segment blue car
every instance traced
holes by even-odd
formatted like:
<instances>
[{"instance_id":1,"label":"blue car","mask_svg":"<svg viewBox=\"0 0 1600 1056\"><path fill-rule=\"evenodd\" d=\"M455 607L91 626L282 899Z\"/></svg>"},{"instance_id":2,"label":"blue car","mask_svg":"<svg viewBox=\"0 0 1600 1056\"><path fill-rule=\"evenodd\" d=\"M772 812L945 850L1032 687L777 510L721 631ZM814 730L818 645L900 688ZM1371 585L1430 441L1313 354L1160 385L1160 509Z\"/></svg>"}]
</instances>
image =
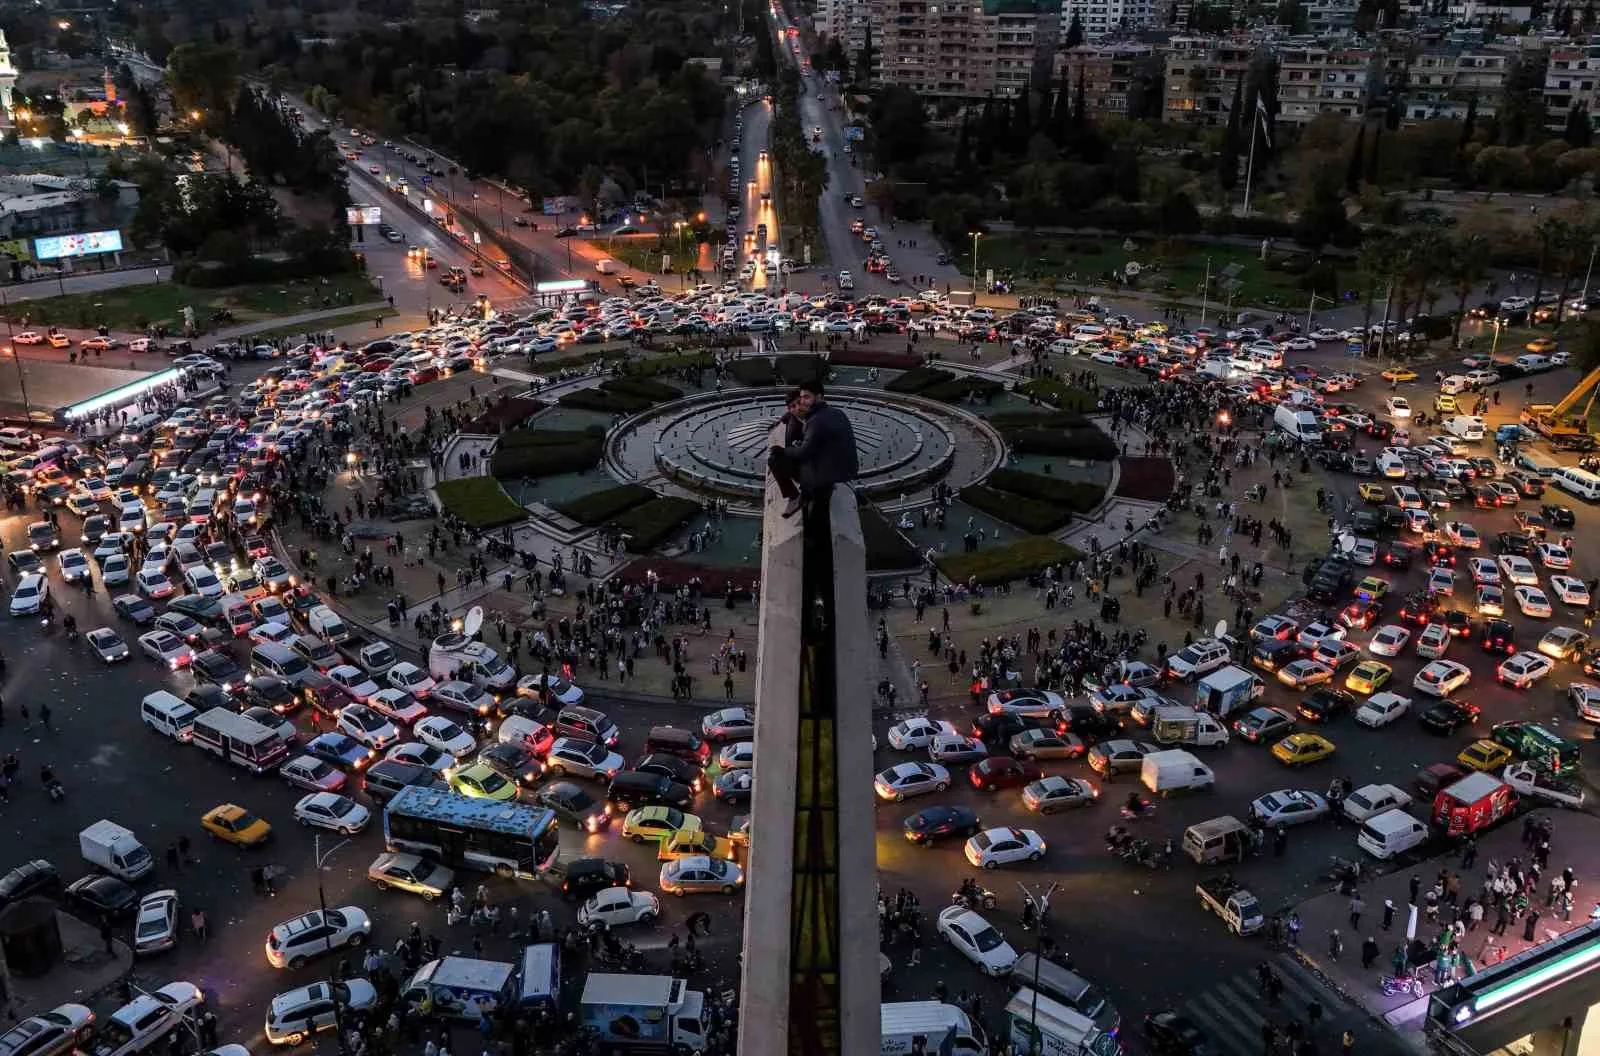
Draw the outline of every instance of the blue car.
<instances>
[{"instance_id":1,"label":"blue car","mask_svg":"<svg viewBox=\"0 0 1600 1056\"><path fill-rule=\"evenodd\" d=\"M121 616L141 626L153 623L157 614L153 605L146 599L130 594L120 596L114 599L113 604L114 610Z\"/></svg>"},{"instance_id":2,"label":"blue car","mask_svg":"<svg viewBox=\"0 0 1600 1056\"><path fill-rule=\"evenodd\" d=\"M321 734L311 740L304 748L305 753L348 770L359 770L364 768L375 758L376 753L345 734L329 732Z\"/></svg>"}]
</instances>

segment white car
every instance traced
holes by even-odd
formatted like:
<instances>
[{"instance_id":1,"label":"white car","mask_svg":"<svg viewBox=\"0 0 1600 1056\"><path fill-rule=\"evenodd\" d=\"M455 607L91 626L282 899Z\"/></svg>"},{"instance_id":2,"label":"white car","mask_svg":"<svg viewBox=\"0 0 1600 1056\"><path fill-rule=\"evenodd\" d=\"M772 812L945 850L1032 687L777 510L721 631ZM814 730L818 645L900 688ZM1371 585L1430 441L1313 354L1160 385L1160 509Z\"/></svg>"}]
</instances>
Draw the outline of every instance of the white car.
<instances>
[{"instance_id":1,"label":"white car","mask_svg":"<svg viewBox=\"0 0 1600 1056\"><path fill-rule=\"evenodd\" d=\"M1379 627L1368 644L1368 650L1373 656L1394 657L1401 653L1411 638L1410 629L1399 625L1390 624Z\"/></svg>"},{"instance_id":2,"label":"white car","mask_svg":"<svg viewBox=\"0 0 1600 1056\"><path fill-rule=\"evenodd\" d=\"M1429 659L1439 659L1443 657L1451 641L1451 637L1448 627L1441 623L1432 623L1424 627L1417 637L1416 650L1417 655Z\"/></svg>"},{"instance_id":3,"label":"white car","mask_svg":"<svg viewBox=\"0 0 1600 1056\"><path fill-rule=\"evenodd\" d=\"M1478 590L1476 609L1479 615L1492 616L1501 616L1504 612L1504 605L1503 592L1499 586L1483 585Z\"/></svg>"},{"instance_id":4,"label":"white car","mask_svg":"<svg viewBox=\"0 0 1600 1056\"><path fill-rule=\"evenodd\" d=\"M1509 657L1496 668L1496 680L1519 689L1527 689L1551 672L1556 664L1548 657L1536 652L1522 652Z\"/></svg>"},{"instance_id":5,"label":"white car","mask_svg":"<svg viewBox=\"0 0 1600 1056\"><path fill-rule=\"evenodd\" d=\"M538 700L553 708L580 705L584 702L585 694L583 690L562 676L553 674L548 677L548 683L544 674L537 673L524 676L518 680L516 687L517 694Z\"/></svg>"},{"instance_id":6,"label":"white car","mask_svg":"<svg viewBox=\"0 0 1600 1056\"><path fill-rule=\"evenodd\" d=\"M1539 581L1535 567L1527 558L1513 554L1504 554L1499 557L1498 562L1505 580L1515 586L1537 586Z\"/></svg>"},{"instance_id":7,"label":"white car","mask_svg":"<svg viewBox=\"0 0 1600 1056\"><path fill-rule=\"evenodd\" d=\"M60 552L58 556L58 564L62 580L67 583L74 583L90 577L90 565L88 560L80 549L72 548Z\"/></svg>"},{"instance_id":8,"label":"white car","mask_svg":"<svg viewBox=\"0 0 1600 1056\"><path fill-rule=\"evenodd\" d=\"M9 604L9 612L12 617L34 615L40 612L44 601L48 597L49 589L48 582L43 574L35 572L22 576L12 594Z\"/></svg>"},{"instance_id":9,"label":"white car","mask_svg":"<svg viewBox=\"0 0 1600 1056\"><path fill-rule=\"evenodd\" d=\"M136 575L136 588L140 595L151 600L158 600L171 596L174 592L174 586L165 572L159 569L146 567Z\"/></svg>"},{"instance_id":10,"label":"white car","mask_svg":"<svg viewBox=\"0 0 1600 1056\"><path fill-rule=\"evenodd\" d=\"M222 584L213 570L208 567L202 565L189 568L183 575L189 592L205 598L221 598L225 592Z\"/></svg>"},{"instance_id":11,"label":"white car","mask_svg":"<svg viewBox=\"0 0 1600 1056\"><path fill-rule=\"evenodd\" d=\"M177 891L170 889L162 889L144 896L139 903L133 928L133 951L136 956L144 956L172 949L177 943L179 930L178 911L179 900ZM0 1041L0 1052L5 1050L4 1044Z\"/></svg>"},{"instance_id":12,"label":"white car","mask_svg":"<svg viewBox=\"0 0 1600 1056\"><path fill-rule=\"evenodd\" d=\"M101 567L101 576L103 584L108 587L117 586L125 586L130 582L131 576L130 564L126 556L120 554L116 554L107 558Z\"/></svg>"},{"instance_id":13,"label":"white car","mask_svg":"<svg viewBox=\"0 0 1600 1056\"><path fill-rule=\"evenodd\" d=\"M248 632L248 637L253 644L278 644L287 646L296 635L293 629L286 624L276 621L268 621L252 626Z\"/></svg>"},{"instance_id":14,"label":"white car","mask_svg":"<svg viewBox=\"0 0 1600 1056\"><path fill-rule=\"evenodd\" d=\"M1385 409L1391 417L1399 419L1409 419L1411 415L1411 409L1408 402L1404 397L1394 396L1385 399Z\"/></svg>"},{"instance_id":15,"label":"white car","mask_svg":"<svg viewBox=\"0 0 1600 1056\"><path fill-rule=\"evenodd\" d=\"M1536 549L1541 562L1545 568L1561 571L1565 571L1571 569L1571 557L1566 548L1558 544L1546 542L1539 544Z\"/></svg>"},{"instance_id":16,"label":"white car","mask_svg":"<svg viewBox=\"0 0 1600 1056\"><path fill-rule=\"evenodd\" d=\"M93 1056L133 1056L154 1047L155 1043L178 1028L192 1010L203 1004L204 998L200 988L189 982L180 981L168 984L155 991L139 995L112 1013L101 1027L88 1051Z\"/></svg>"},{"instance_id":17,"label":"white car","mask_svg":"<svg viewBox=\"0 0 1600 1056\"><path fill-rule=\"evenodd\" d=\"M393 688L385 688L378 691L365 702L368 707L394 721L409 726L428 715L428 710L409 693Z\"/></svg>"},{"instance_id":18,"label":"white car","mask_svg":"<svg viewBox=\"0 0 1600 1056\"><path fill-rule=\"evenodd\" d=\"M425 671L410 662L403 661L396 664L386 672L385 677L391 687L409 693L418 700L424 700L436 686L435 680Z\"/></svg>"},{"instance_id":19,"label":"white car","mask_svg":"<svg viewBox=\"0 0 1600 1056\"><path fill-rule=\"evenodd\" d=\"M1368 698L1356 712L1354 717L1357 722L1370 728L1379 728L1394 722L1409 710L1411 700L1391 692L1381 691Z\"/></svg>"},{"instance_id":20,"label":"white car","mask_svg":"<svg viewBox=\"0 0 1600 1056\"><path fill-rule=\"evenodd\" d=\"M141 635L138 640L142 651L150 660L164 664L172 670L188 665L193 660L193 651L190 646L177 636L165 630L154 630Z\"/></svg>"},{"instance_id":21,"label":"white car","mask_svg":"<svg viewBox=\"0 0 1600 1056\"><path fill-rule=\"evenodd\" d=\"M1062 710L1066 700L1059 694L1039 689L1018 689L990 693L987 699L987 711L991 714L1011 714L1035 717L1047 717Z\"/></svg>"},{"instance_id":22,"label":"white car","mask_svg":"<svg viewBox=\"0 0 1600 1056\"><path fill-rule=\"evenodd\" d=\"M1447 541L1462 549L1473 550L1481 549L1482 541L1481 536L1474 526L1467 522L1446 522L1444 533Z\"/></svg>"},{"instance_id":23,"label":"white car","mask_svg":"<svg viewBox=\"0 0 1600 1056\"><path fill-rule=\"evenodd\" d=\"M1412 795L1391 784L1374 784L1363 786L1351 792L1342 802L1341 809L1345 817L1359 824L1386 811L1403 808L1411 802Z\"/></svg>"},{"instance_id":24,"label":"white car","mask_svg":"<svg viewBox=\"0 0 1600 1056\"><path fill-rule=\"evenodd\" d=\"M274 996L265 1018L265 1036L270 1043L281 1045L297 1045L318 1032L336 1028L340 1021L339 1008L346 1014L370 1012L377 1005L377 991L371 983L361 978L350 978L341 982L311 984Z\"/></svg>"},{"instance_id":25,"label":"white car","mask_svg":"<svg viewBox=\"0 0 1600 1056\"><path fill-rule=\"evenodd\" d=\"M400 731L388 718L363 704L352 703L345 706L340 712L336 728L362 744L379 751L400 740Z\"/></svg>"},{"instance_id":26,"label":"white car","mask_svg":"<svg viewBox=\"0 0 1600 1056\"><path fill-rule=\"evenodd\" d=\"M110 664L128 659L131 653L126 642L109 627L101 627L92 630L85 636L90 646L104 663Z\"/></svg>"},{"instance_id":27,"label":"white car","mask_svg":"<svg viewBox=\"0 0 1600 1056\"><path fill-rule=\"evenodd\" d=\"M898 722L887 731L887 739L891 748L902 751L921 750L926 749L937 735L960 736L959 732L953 723L945 720L935 720L925 716L918 716Z\"/></svg>"},{"instance_id":28,"label":"white car","mask_svg":"<svg viewBox=\"0 0 1600 1056\"><path fill-rule=\"evenodd\" d=\"M348 835L355 835L364 829L371 817L368 808L343 795L330 792L316 792L302 797L294 806L294 815L302 824L332 830Z\"/></svg>"},{"instance_id":29,"label":"white car","mask_svg":"<svg viewBox=\"0 0 1600 1056\"><path fill-rule=\"evenodd\" d=\"M410 763L426 767L441 775L456 765L457 761L453 755L438 748L416 741L409 741L395 745L386 752L383 758L387 760Z\"/></svg>"},{"instance_id":30,"label":"white car","mask_svg":"<svg viewBox=\"0 0 1600 1056\"><path fill-rule=\"evenodd\" d=\"M1579 718L1592 723L1600 723L1600 686L1589 683L1575 682L1568 686L1567 694Z\"/></svg>"},{"instance_id":31,"label":"white car","mask_svg":"<svg viewBox=\"0 0 1600 1056\"><path fill-rule=\"evenodd\" d=\"M718 764L723 771L746 769L752 768L754 764L755 745L753 741L744 741L725 745L718 754Z\"/></svg>"},{"instance_id":32,"label":"white car","mask_svg":"<svg viewBox=\"0 0 1600 1056\"><path fill-rule=\"evenodd\" d=\"M944 908L938 915L936 926L938 933L959 952L990 976L999 977L1009 975L1019 956L998 930L979 914L959 904Z\"/></svg>"},{"instance_id":33,"label":"white car","mask_svg":"<svg viewBox=\"0 0 1600 1056\"><path fill-rule=\"evenodd\" d=\"M477 747L475 738L455 723L441 716L431 716L417 722L413 729L414 736L425 745L458 759L468 756Z\"/></svg>"},{"instance_id":34,"label":"white car","mask_svg":"<svg viewBox=\"0 0 1600 1056\"><path fill-rule=\"evenodd\" d=\"M1549 600L1542 590L1535 586L1517 586L1513 593L1520 611L1526 616L1540 618L1550 618L1553 613Z\"/></svg>"},{"instance_id":35,"label":"white car","mask_svg":"<svg viewBox=\"0 0 1600 1056\"><path fill-rule=\"evenodd\" d=\"M266 959L275 968L299 968L311 958L337 949L362 945L370 935L372 923L366 912L357 907L348 906L325 911L312 911L274 926L269 933L265 946Z\"/></svg>"},{"instance_id":36,"label":"white car","mask_svg":"<svg viewBox=\"0 0 1600 1056\"><path fill-rule=\"evenodd\" d=\"M1327 342L1343 340L1342 332L1324 327L1311 331L1307 336L1317 342Z\"/></svg>"},{"instance_id":37,"label":"white car","mask_svg":"<svg viewBox=\"0 0 1600 1056\"><path fill-rule=\"evenodd\" d=\"M1591 597L1586 585L1581 579L1563 575L1551 575L1550 580L1550 587L1563 604L1578 607L1587 607L1590 603Z\"/></svg>"},{"instance_id":38,"label":"white car","mask_svg":"<svg viewBox=\"0 0 1600 1056\"><path fill-rule=\"evenodd\" d=\"M363 671L353 665L343 664L330 669L326 676L349 697L358 703L367 703L379 690L378 685Z\"/></svg>"},{"instance_id":39,"label":"white car","mask_svg":"<svg viewBox=\"0 0 1600 1056\"><path fill-rule=\"evenodd\" d=\"M1464 665L1454 661L1440 659L1432 661L1416 674L1413 681L1413 689L1431 697L1446 698L1470 681L1471 671Z\"/></svg>"},{"instance_id":40,"label":"white car","mask_svg":"<svg viewBox=\"0 0 1600 1056\"><path fill-rule=\"evenodd\" d=\"M965 857L973 866L985 869L994 869L1000 866L1025 861L1039 861L1044 855L1048 845L1040 834L1033 830L1008 827L996 827L981 832L968 839L964 846Z\"/></svg>"},{"instance_id":41,"label":"white car","mask_svg":"<svg viewBox=\"0 0 1600 1056\"><path fill-rule=\"evenodd\" d=\"M1478 585L1488 585L1499 586L1501 579L1499 569L1493 559L1482 557L1474 557L1469 560L1468 569L1473 582Z\"/></svg>"},{"instance_id":42,"label":"white car","mask_svg":"<svg viewBox=\"0 0 1600 1056\"><path fill-rule=\"evenodd\" d=\"M1318 621L1309 624L1298 632L1296 639L1298 644L1305 650L1309 652L1328 639L1343 640L1347 633L1345 629L1336 625Z\"/></svg>"},{"instance_id":43,"label":"white car","mask_svg":"<svg viewBox=\"0 0 1600 1056\"><path fill-rule=\"evenodd\" d=\"M598 892L585 902L578 912L578 923L586 927L595 923L602 923L611 928L634 923L648 924L658 918L660 913L660 903L658 897L650 892L619 886L604 889Z\"/></svg>"},{"instance_id":44,"label":"white car","mask_svg":"<svg viewBox=\"0 0 1600 1056\"><path fill-rule=\"evenodd\" d=\"M1447 597L1453 597L1455 586L1455 577L1453 569L1442 567L1436 567L1430 570L1424 587L1428 592Z\"/></svg>"}]
</instances>

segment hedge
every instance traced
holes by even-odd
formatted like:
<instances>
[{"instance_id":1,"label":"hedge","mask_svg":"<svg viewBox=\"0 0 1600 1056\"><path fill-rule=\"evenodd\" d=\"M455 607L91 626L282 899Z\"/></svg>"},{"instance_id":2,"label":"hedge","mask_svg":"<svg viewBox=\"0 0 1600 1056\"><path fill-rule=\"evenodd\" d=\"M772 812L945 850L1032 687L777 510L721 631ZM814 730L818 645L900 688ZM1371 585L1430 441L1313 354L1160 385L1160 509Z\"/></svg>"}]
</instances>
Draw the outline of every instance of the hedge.
<instances>
[{"instance_id":1,"label":"hedge","mask_svg":"<svg viewBox=\"0 0 1600 1056\"><path fill-rule=\"evenodd\" d=\"M598 388L577 390L563 395L558 399L559 406L616 415L626 415L638 413L654 406L656 401L640 396Z\"/></svg>"},{"instance_id":2,"label":"hedge","mask_svg":"<svg viewBox=\"0 0 1600 1056\"><path fill-rule=\"evenodd\" d=\"M947 383L954 380L955 376L952 372L938 368L923 366L918 366L884 383L885 391L909 394L919 394L936 385Z\"/></svg>"},{"instance_id":3,"label":"hedge","mask_svg":"<svg viewBox=\"0 0 1600 1056\"><path fill-rule=\"evenodd\" d=\"M493 435L521 426L549 405L536 399L502 396L493 401L486 410L462 426L461 432ZM508 387L507 392L516 391Z\"/></svg>"},{"instance_id":4,"label":"hedge","mask_svg":"<svg viewBox=\"0 0 1600 1056\"><path fill-rule=\"evenodd\" d=\"M959 495L963 502L1032 534L1047 534L1058 530L1071 521L1071 512L1062 506L996 490L985 485L971 485L960 490Z\"/></svg>"},{"instance_id":5,"label":"hedge","mask_svg":"<svg viewBox=\"0 0 1600 1056\"><path fill-rule=\"evenodd\" d=\"M990 424L1003 432L1008 430L1034 428L1056 428L1061 429L1082 428L1090 425L1089 420L1080 413L1068 411L1047 411L1041 412L1019 411L1001 411L986 417Z\"/></svg>"},{"instance_id":6,"label":"hedge","mask_svg":"<svg viewBox=\"0 0 1600 1056\"><path fill-rule=\"evenodd\" d=\"M1150 501L1164 502L1171 496L1176 486L1175 468L1170 461L1164 458L1122 458L1120 462L1120 473L1116 495L1122 497Z\"/></svg>"},{"instance_id":7,"label":"hedge","mask_svg":"<svg viewBox=\"0 0 1600 1056\"><path fill-rule=\"evenodd\" d=\"M654 403L663 403L678 399L683 395L680 389L652 379L639 377L611 378L601 383L600 388L606 391L650 400Z\"/></svg>"},{"instance_id":8,"label":"hedge","mask_svg":"<svg viewBox=\"0 0 1600 1056\"><path fill-rule=\"evenodd\" d=\"M1097 408L1097 401L1094 395L1085 390L1067 385L1059 380L1051 378L1040 378L1019 384L1015 391L1020 395L1034 397L1063 411L1091 411Z\"/></svg>"},{"instance_id":9,"label":"hedge","mask_svg":"<svg viewBox=\"0 0 1600 1056\"><path fill-rule=\"evenodd\" d=\"M751 387L768 387L777 385L776 373L769 359L764 356L733 361L727 367L728 373L741 385Z\"/></svg>"},{"instance_id":10,"label":"hedge","mask_svg":"<svg viewBox=\"0 0 1600 1056\"><path fill-rule=\"evenodd\" d=\"M922 397L949 403L965 402L969 397L975 397L985 403L1003 391L1003 385L990 379L968 375L957 377L930 386L919 393Z\"/></svg>"},{"instance_id":11,"label":"hedge","mask_svg":"<svg viewBox=\"0 0 1600 1056\"><path fill-rule=\"evenodd\" d=\"M434 488L444 511L457 517L473 528L485 530L520 521L528 517L524 508L509 497L495 478L486 476L439 481Z\"/></svg>"},{"instance_id":12,"label":"hedge","mask_svg":"<svg viewBox=\"0 0 1600 1056\"><path fill-rule=\"evenodd\" d=\"M1106 489L1102 485L1086 482L1067 480L1047 475L1003 468L992 473L984 484L993 489L1036 500L1066 507L1074 512L1086 513L1098 506L1104 499Z\"/></svg>"},{"instance_id":13,"label":"hedge","mask_svg":"<svg viewBox=\"0 0 1600 1056\"><path fill-rule=\"evenodd\" d=\"M500 437L497 445L501 448L540 447L566 446L591 442L598 442L603 439L605 430L603 426L593 425L580 430L574 429L520 429L511 431Z\"/></svg>"},{"instance_id":14,"label":"hedge","mask_svg":"<svg viewBox=\"0 0 1600 1056\"><path fill-rule=\"evenodd\" d=\"M579 496L553 505L557 510L581 524L588 526L600 525L631 509L655 498L655 492L642 485L631 483Z\"/></svg>"},{"instance_id":15,"label":"hedge","mask_svg":"<svg viewBox=\"0 0 1600 1056\"><path fill-rule=\"evenodd\" d=\"M969 553L949 554L938 557L936 563L941 572L954 582L962 583L972 580L983 585L994 585L1024 578L1048 566L1076 560L1082 556L1081 552L1048 536L1029 536L1011 543Z\"/></svg>"},{"instance_id":16,"label":"hedge","mask_svg":"<svg viewBox=\"0 0 1600 1056\"><path fill-rule=\"evenodd\" d=\"M827 359L830 366L861 367L874 367L882 369L909 370L922 366L925 358L917 354L896 353L859 348L848 348L832 352Z\"/></svg>"},{"instance_id":17,"label":"hedge","mask_svg":"<svg viewBox=\"0 0 1600 1056\"><path fill-rule=\"evenodd\" d=\"M787 385L798 385L811 380L821 381L826 377L827 363L817 355L780 355L777 365L778 377Z\"/></svg>"},{"instance_id":18,"label":"hedge","mask_svg":"<svg viewBox=\"0 0 1600 1056\"><path fill-rule=\"evenodd\" d=\"M1118 457L1119 451L1115 442L1095 427L1067 430L1040 428L1026 428L1003 430L1002 434L1013 449L1021 453L1055 455L1093 461L1109 461Z\"/></svg>"},{"instance_id":19,"label":"hedge","mask_svg":"<svg viewBox=\"0 0 1600 1056\"><path fill-rule=\"evenodd\" d=\"M862 526L866 569L876 572L916 569L920 563L918 552L903 536L886 513L871 505L865 505L860 508L860 521Z\"/></svg>"},{"instance_id":20,"label":"hedge","mask_svg":"<svg viewBox=\"0 0 1600 1056\"><path fill-rule=\"evenodd\" d=\"M687 498L668 496L657 497L622 514L609 522L608 527L628 537L625 544L628 551L634 553L647 552L676 532L700 510L699 503Z\"/></svg>"},{"instance_id":21,"label":"hedge","mask_svg":"<svg viewBox=\"0 0 1600 1056\"><path fill-rule=\"evenodd\" d=\"M491 473L498 478L539 477L586 470L599 463L603 452L603 432L542 430L514 431L503 436L491 460Z\"/></svg>"},{"instance_id":22,"label":"hedge","mask_svg":"<svg viewBox=\"0 0 1600 1056\"><path fill-rule=\"evenodd\" d=\"M652 377L660 374L686 369L708 369L714 366L714 358L712 353L705 351L695 351L687 353L666 355L618 364L619 375L626 377Z\"/></svg>"}]
</instances>

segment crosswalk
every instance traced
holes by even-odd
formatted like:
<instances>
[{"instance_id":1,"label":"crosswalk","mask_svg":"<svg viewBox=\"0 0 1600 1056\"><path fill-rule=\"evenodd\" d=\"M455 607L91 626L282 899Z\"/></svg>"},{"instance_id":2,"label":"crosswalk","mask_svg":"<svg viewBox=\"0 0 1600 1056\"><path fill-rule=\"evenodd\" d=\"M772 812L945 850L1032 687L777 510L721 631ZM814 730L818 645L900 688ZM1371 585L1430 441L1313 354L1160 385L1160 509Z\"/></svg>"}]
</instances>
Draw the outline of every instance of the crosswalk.
<instances>
[{"instance_id":1,"label":"crosswalk","mask_svg":"<svg viewBox=\"0 0 1600 1056\"><path fill-rule=\"evenodd\" d=\"M1281 951L1266 961L1283 981L1283 993L1274 1006L1260 992L1254 971L1237 974L1191 998L1178 1009L1211 1037L1216 1051L1227 1056L1259 1056L1263 1051L1262 1026L1269 1021L1282 1029L1294 1020L1307 1025L1307 1010L1313 999L1323 1007L1319 1025L1311 1035L1320 1053L1338 1053L1343 1032L1350 1029L1356 1041L1353 1051L1364 1056L1387 1056L1404 1051L1397 1037L1368 1013L1323 983L1316 974L1292 955Z\"/></svg>"}]
</instances>

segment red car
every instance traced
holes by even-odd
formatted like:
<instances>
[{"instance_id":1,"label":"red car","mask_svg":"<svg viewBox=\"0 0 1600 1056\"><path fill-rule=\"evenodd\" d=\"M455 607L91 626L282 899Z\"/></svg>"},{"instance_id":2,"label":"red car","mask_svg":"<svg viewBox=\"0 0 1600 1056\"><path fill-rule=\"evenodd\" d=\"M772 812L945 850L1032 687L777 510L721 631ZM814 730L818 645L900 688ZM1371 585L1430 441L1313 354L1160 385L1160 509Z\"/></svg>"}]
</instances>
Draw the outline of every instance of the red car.
<instances>
[{"instance_id":1,"label":"red car","mask_svg":"<svg viewBox=\"0 0 1600 1056\"><path fill-rule=\"evenodd\" d=\"M991 755L969 769L969 780L974 787L983 791L991 791L1001 788L1023 786L1043 776L1040 767L1032 762L1019 760L1006 756Z\"/></svg>"}]
</instances>

